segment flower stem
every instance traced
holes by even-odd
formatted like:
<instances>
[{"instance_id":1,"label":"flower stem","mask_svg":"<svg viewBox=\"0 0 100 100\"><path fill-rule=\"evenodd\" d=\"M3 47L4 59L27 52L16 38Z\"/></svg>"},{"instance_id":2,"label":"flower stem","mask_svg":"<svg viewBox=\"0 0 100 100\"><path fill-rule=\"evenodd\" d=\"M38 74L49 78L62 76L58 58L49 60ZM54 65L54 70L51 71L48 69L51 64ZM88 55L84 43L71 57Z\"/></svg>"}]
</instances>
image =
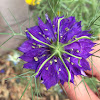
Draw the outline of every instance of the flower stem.
<instances>
[{"instance_id":1,"label":"flower stem","mask_svg":"<svg viewBox=\"0 0 100 100\"><path fill-rule=\"evenodd\" d=\"M60 23L62 19L64 19L64 17L59 19L58 20L58 29L57 40L57 45L59 45L59 33Z\"/></svg>"},{"instance_id":2,"label":"flower stem","mask_svg":"<svg viewBox=\"0 0 100 100\"><path fill-rule=\"evenodd\" d=\"M62 45L62 47L66 46L77 41L81 39L92 39L90 37L86 36L82 36L73 41Z\"/></svg>"},{"instance_id":3,"label":"flower stem","mask_svg":"<svg viewBox=\"0 0 100 100\"><path fill-rule=\"evenodd\" d=\"M62 52L67 54L73 57L80 59L82 59L82 58L74 55L68 52L64 51L62 51Z\"/></svg>"},{"instance_id":4,"label":"flower stem","mask_svg":"<svg viewBox=\"0 0 100 100\"><path fill-rule=\"evenodd\" d=\"M21 33L0 33L0 34L5 35L10 35L17 36L15 35L24 36L26 37L27 36Z\"/></svg>"},{"instance_id":5,"label":"flower stem","mask_svg":"<svg viewBox=\"0 0 100 100\"><path fill-rule=\"evenodd\" d=\"M60 53L59 52L59 57L63 64L68 74L68 84L70 89L70 84L69 83L71 79L71 75L69 70L66 65Z\"/></svg>"},{"instance_id":6,"label":"flower stem","mask_svg":"<svg viewBox=\"0 0 100 100\"><path fill-rule=\"evenodd\" d=\"M38 70L35 74L30 77L32 77L36 76L46 63L56 54L56 52L54 53L42 63Z\"/></svg>"},{"instance_id":7,"label":"flower stem","mask_svg":"<svg viewBox=\"0 0 100 100\"><path fill-rule=\"evenodd\" d=\"M36 40L36 41L46 45L52 48L55 48L53 46L41 41L35 37L28 31L27 31L30 35L32 38L32 39Z\"/></svg>"}]
</instances>

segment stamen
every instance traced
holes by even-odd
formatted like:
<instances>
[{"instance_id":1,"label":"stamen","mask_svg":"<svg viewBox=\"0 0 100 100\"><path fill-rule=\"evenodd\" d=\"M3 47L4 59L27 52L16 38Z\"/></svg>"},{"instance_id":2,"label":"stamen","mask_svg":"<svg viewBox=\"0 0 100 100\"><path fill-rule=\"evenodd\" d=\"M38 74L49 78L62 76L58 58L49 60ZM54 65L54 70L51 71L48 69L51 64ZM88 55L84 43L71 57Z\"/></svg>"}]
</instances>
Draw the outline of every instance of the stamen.
<instances>
[{"instance_id":1,"label":"stamen","mask_svg":"<svg viewBox=\"0 0 100 100\"><path fill-rule=\"evenodd\" d=\"M57 71L57 74L59 74L59 71Z\"/></svg>"},{"instance_id":2,"label":"stamen","mask_svg":"<svg viewBox=\"0 0 100 100\"><path fill-rule=\"evenodd\" d=\"M60 67L59 70L60 71L61 71Z\"/></svg>"},{"instance_id":3,"label":"stamen","mask_svg":"<svg viewBox=\"0 0 100 100\"><path fill-rule=\"evenodd\" d=\"M42 55L42 57L46 56L44 55L46 54Z\"/></svg>"},{"instance_id":4,"label":"stamen","mask_svg":"<svg viewBox=\"0 0 100 100\"><path fill-rule=\"evenodd\" d=\"M59 36L62 38L64 36Z\"/></svg>"},{"instance_id":5,"label":"stamen","mask_svg":"<svg viewBox=\"0 0 100 100\"><path fill-rule=\"evenodd\" d=\"M66 27L65 30L68 31L69 31L68 27Z\"/></svg>"},{"instance_id":6,"label":"stamen","mask_svg":"<svg viewBox=\"0 0 100 100\"><path fill-rule=\"evenodd\" d=\"M68 56L67 61L70 62L70 57L69 58Z\"/></svg>"},{"instance_id":7,"label":"stamen","mask_svg":"<svg viewBox=\"0 0 100 100\"><path fill-rule=\"evenodd\" d=\"M41 34L41 32L38 33Z\"/></svg>"},{"instance_id":8,"label":"stamen","mask_svg":"<svg viewBox=\"0 0 100 100\"><path fill-rule=\"evenodd\" d=\"M79 50L78 50L75 52L79 53Z\"/></svg>"},{"instance_id":9,"label":"stamen","mask_svg":"<svg viewBox=\"0 0 100 100\"><path fill-rule=\"evenodd\" d=\"M32 46L32 48L35 48L35 46Z\"/></svg>"},{"instance_id":10,"label":"stamen","mask_svg":"<svg viewBox=\"0 0 100 100\"><path fill-rule=\"evenodd\" d=\"M57 59L54 59L54 62L57 62Z\"/></svg>"},{"instance_id":11,"label":"stamen","mask_svg":"<svg viewBox=\"0 0 100 100\"><path fill-rule=\"evenodd\" d=\"M71 62L72 65L75 65L73 64L75 63Z\"/></svg>"},{"instance_id":12,"label":"stamen","mask_svg":"<svg viewBox=\"0 0 100 100\"><path fill-rule=\"evenodd\" d=\"M76 35L75 35L72 37L76 39Z\"/></svg>"},{"instance_id":13,"label":"stamen","mask_svg":"<svg viewBox=\"0 0 100 100\"><path fill-rule=\"evenodd\" d=\"M48 70L48 67L45 69Z\"/></svg>"},{"instance_id":14,"label":"stamen","mask_svg":"<svg viewBox=\"0 0 100 100\"><path fill-rule=\"evenodd\" d=\"M49 40L49 37L46 38Z\"/></svg>"},{"instance_id":15,"label":"stamen","mask_svg":"<svg viewBox=\"0 0 100 100\"><path fill-rule=\"evenodd\" d=\"M53 33L56 35L57 33L58 32Z\"/></svg>"},{"instance_id":16,"label":"stamen","mask_svg":"<svg viewBox=\"0 0 100 100\"><path fill-rule=\"evenodd\" d=\"M50 65L52 65L52 61L50 59Z\"/></svg>"},{"instance_id":17,"label":"stamen","mask_svg":"<svg viewBox=\"0 0 100 100\"><path fill-rule=\"evenodd\" d=\"M36 45L36 43L33 43L33 45Z\"/></svg>"},{"instance_id":18,"label":"stamen","mask_svg":"<svg viewBox=\"0 0 100 100\"><path fill-rule=\"evenodd\" d=\"M53 25L53 29L55 26L56 25Z\"/></svg>"},{"instance_id":19,"label":"stamen","mask_svg":"<svg viewBox=\"0 0 100 100\"><path fill-rule=\"evenodd\" d=\"M42 36L45 37L45 35Z\"/></svg>"},{"instance_id":20,"label":"stamen","mask_svg":"<svg viewBox=\"0 0 100 100\"><path fill-rule=\"evenodd\" d=\"M38 58L36 57L33 58L35 59L33 60L38 61Z\"/></svg>"},{"instance_id":21,"label":"stamen","mask_svg":"<svg viewBox=\"0 0 100 100\"><path fill-rule=\"evenodd\" d=\"M51 38L50 42L53 43L53 40Z\"/></svg>"},{"instance_id":22,"label":"stamen","mask_svg":"<svg viewBox=\"0 0 100 100\"><path fill-rule=\"evenodd\" d=\"M48 29L45 29L43 30L48 31Z\"/></svg>"},{"instance_id":23,"label":"stamen","mask_svg":"<svg viewBox=\"0 0 100 100\"><path fill-rule=\"evenodd\" d=\"M73 51L73 49L70 50Z\"/></svg>"},{"instance_id":24,"label":"stamen","mask_svg":"<svg viewBox=\"0 0 100 100\"><path fill-rule=\"evenodd\" d=\"M40 48L43 46L39 45L37 46Z\"/></svg>"}]
</instances>

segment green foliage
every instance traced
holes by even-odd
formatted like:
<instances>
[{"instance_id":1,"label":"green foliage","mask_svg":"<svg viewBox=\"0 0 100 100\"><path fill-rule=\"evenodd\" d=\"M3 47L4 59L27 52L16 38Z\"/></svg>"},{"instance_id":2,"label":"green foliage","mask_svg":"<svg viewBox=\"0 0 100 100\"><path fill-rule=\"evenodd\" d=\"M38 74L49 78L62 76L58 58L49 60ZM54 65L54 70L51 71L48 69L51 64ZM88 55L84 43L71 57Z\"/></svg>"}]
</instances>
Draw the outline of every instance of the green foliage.
<instances>
[{"instance_id":1,"label":"green foliage","mask_svg":"<svg viewBox=\"0 0 100 100\"><path fill-rule=\"evenodd\" d=\"M38 17L36 16L40 17L45 23L45 14L46 12L49 16L51 20L52 19L53 21L54 16L64 16L62 15L66 16L64 17L75 16L76 20L78 21L82 21L83 29L83 30L88 29L90 29L91 26L91 33L95 34L93 35L98 35L96 34L100 33L99 25L100 21L100 13L99 8L100 10L100 4L99 0L41 0L41 1L40 5L37 5L34 10L33 15L34 17ZM37 24L37 20L35 20L36 22Z\"/></svg>"},{"instance_id":2,"label":"green foliage","mask_svg":"<svg viewBox=\"0 0 100 100\"><path fill-rule=\"evenodd\" d=\"M100 82L94 77L91 78L85 77L84 78L85 81L93 91L95 92L99 91L97 89L97 83L99 86Z\"/></svg>"}]
</instances>

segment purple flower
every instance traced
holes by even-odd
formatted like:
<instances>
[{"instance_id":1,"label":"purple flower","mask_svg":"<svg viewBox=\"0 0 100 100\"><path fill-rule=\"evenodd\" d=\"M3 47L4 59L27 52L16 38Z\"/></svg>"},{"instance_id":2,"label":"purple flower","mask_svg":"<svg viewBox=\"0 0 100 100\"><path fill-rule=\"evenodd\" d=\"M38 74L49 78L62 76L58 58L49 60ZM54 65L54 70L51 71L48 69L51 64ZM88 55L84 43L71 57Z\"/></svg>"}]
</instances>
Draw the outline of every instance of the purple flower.
<instances>
[{"instance_id":1,"label":"purple flower","mask_svg":"<svg viewBox=\"0 0 100 100\"><path fill-rule=\"evenodd\" d=\"M1 71L0 69L0 73L4 73L5 71L3 68Z\"/></svg>"},{"instance_id":2,"label":"purple flower","mask_svg":"<svg viewBox=\"0 0 100 100\"><path fill-rule=\"evenodd\" d=\"M90 68L89 63L85 60L92 54L88 53L93 49L91 49L95 44L90 39L91 33L90 35L88 30L82 31L81 20L80 22L76 22L75 17L63 18L65 17L58 17L54 18L52 22L51 21L48 17L46 14L46 21L45 25L39 17L38 20L38 26L35 26L27 29L26 32L26 33L28 40L23 43L19 48L20 51L24 53L20 58L28 63L24 64L24 68L29 69L35 70L35 74L32 76L41 77L39 78L43 81L42 82L46 87L48 89L56 84L60 81L63 86L64 82L70 82L74 83L74 75L85 75L84 71L89 70L90 70Z\"/></svg>"}]
</instances>

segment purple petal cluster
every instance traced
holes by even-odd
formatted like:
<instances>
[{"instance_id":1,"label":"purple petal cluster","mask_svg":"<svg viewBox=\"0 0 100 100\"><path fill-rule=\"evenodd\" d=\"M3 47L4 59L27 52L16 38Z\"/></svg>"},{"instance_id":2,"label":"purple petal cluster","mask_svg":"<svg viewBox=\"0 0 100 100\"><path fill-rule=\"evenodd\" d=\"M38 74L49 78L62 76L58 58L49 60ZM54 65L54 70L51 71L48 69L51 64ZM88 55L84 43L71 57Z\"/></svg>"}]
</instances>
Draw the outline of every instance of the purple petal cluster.
<instances>
[{"instance_id":1,"label":"purple petal cluster","mask_svg":"<svg viewBox=\"0 0 100 100\"><path fill-rule=\"evenodd\" d=\"M74 83L74 75L85 75L84 71L89 70L90 70L90 68L89 63L85 60L92 54L88 53L93 49L91 49L95 44L89 39L84 38L70 44L70 42L71 42L83 36L85 36L90 37L91 35L89 32L89 30L82 31L81 20L80 22L76 22L75 17L70 16L72 17L62 19L60 23L59 32L59 43L63 45L69 43L69 45L64 46L63 50L73 55L75 55L73 56L70 55L65 53L61 53L63 60L70 72L71 77L70 82ZM35 37L39 40L53 46L54 45L57 43L58 25L58 20L63 17L55 17L52 22L51 20L50 20L46 14L46 23L42 23L44 22L39 18L38 19L38 26L35 26L27 29L28 31L26 33L28 40L23 43L19 48L20 51L24 53L20 58L25 61L28 62L24 64L24 68L29 69L35 70L36 73L39 69L41 65L46 59L50 57L50 56L53 52L53 49L52 49L48 46L33 39L28 32L29 32ZM68 73L64 65L58 55L56 55L51 58L51 59L47 61L41 69L36 77L39 77L42 82L46 87L48 89L56 84L60 81L63 86L64 82L68 82ZM79 60L78 58L74 57L75 56L76 56L82 58Z\"/></svg>"}]
</instances>

